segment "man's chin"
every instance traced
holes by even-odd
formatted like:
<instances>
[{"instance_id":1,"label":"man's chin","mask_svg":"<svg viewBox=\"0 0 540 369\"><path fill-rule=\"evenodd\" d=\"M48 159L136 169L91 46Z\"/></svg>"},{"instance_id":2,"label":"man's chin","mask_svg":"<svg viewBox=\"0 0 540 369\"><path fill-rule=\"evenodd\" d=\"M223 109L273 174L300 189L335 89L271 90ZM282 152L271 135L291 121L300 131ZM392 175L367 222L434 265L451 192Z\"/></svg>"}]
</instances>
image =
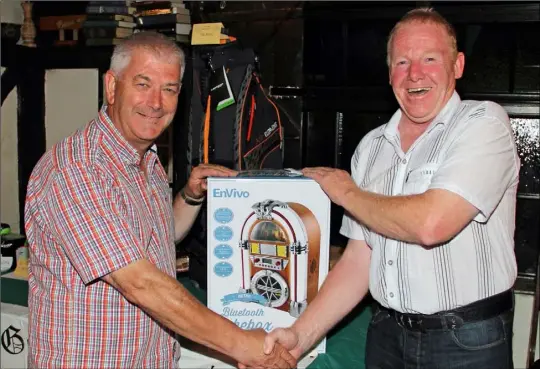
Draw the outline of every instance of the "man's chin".
<instances>
[{"instance_id":1,"label":"man's chin","mask_svg":"<svg viewBox=\"0 0 540 369\"><path fill-rule=\"evenodd\" d=\"M419 125L424 124L430 123L435 117L431 112L427 114L423 114L416 112L406 112L405 114L412 123L419 124Z\"/></svg>"}]
</instances>

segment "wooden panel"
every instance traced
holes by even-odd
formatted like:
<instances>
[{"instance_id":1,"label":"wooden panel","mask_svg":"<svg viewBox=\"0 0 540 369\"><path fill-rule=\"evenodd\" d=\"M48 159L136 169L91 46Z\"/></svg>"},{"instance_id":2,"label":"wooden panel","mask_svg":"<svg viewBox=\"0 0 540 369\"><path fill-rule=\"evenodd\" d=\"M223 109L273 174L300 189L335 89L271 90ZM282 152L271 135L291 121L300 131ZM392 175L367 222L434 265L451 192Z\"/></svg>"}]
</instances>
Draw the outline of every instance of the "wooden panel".
<instances>
[{"instance_id":1,"label":"wooden panel","mask_svg":"<svg viewBox=\"0 0 540 369\"><path fill-rule=\"evenodd\" d=\"M18 86L18 131L19 175L19 203L20 219L21 229L24 224L24 207L27 187L29 178L34 167L40 158L45 152L45 111L44 96L45 72L42 68L27 68L24 73L21 73ZM24 233L22 228L20 233Z\"/></svg>"}]
</instances>

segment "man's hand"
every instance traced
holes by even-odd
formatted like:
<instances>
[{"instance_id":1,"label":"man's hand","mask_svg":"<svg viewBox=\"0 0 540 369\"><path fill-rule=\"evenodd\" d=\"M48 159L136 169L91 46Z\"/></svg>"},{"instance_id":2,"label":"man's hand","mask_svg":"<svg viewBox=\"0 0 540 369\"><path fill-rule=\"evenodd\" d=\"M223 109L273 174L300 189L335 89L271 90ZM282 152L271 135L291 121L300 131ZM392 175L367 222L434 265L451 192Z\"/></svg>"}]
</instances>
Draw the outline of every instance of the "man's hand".
<instances>
[{"instance_id":1,"label":"man's hand","mask_svg":"<svg viewBox=\"0 0 540 369\"><path fill-rule=\"evenodd\" d=\"M254 330L248 330L244 332L248 335L247 346L239 348L240 351L237 356L239 360L239 369L248 368L295 368L297 364L297 360L281 345L276 343L272 343L272 347L266 347L265 341L266 333L263 329L258 329ZM263 347L267 348L263 351Z\"/></svg>"},{"instance_id":2,"label":"man's hand","mask_svg":"<svg viewBox=\"0 0 540 369\"><path fill-rule=\"evenodd\" d=\"M185 187L185 191L186 195L195 198L199 198L203 197L207 189L207 177L232 177L237 175L237 171L218 165L208 164L201 164L192 170L191 174Z\"/></svg>"},{"instance_id":3,"label":"man's hand","mask_svg":"<svg viewBox=\"0 0 540 369\"><path fill-rule=\"evenodd\" d=\"M276 344L279 344L289 351L289 352L296 360L303 354L305 350L301 346L299 336L296 331L292 328L277 328L270 332L265 338L264 346L264 350L265 354L271 353L274 349Z\"/></svg>"},{"instance_id":4,"label":"man's hand","mask_svg":"<svg viewBox=\"0 0 540 369\"><path fill-rule=\"evenodd\" d=\"M322 167L315 167L311 168L304 168L302 171L305 176L313 179L320 185L323 190L329 197L331 201L340 206L344 205L347 195L354 191L358 190L358 187L348 172L339 169Z\"/></svg>"}]
</instances>

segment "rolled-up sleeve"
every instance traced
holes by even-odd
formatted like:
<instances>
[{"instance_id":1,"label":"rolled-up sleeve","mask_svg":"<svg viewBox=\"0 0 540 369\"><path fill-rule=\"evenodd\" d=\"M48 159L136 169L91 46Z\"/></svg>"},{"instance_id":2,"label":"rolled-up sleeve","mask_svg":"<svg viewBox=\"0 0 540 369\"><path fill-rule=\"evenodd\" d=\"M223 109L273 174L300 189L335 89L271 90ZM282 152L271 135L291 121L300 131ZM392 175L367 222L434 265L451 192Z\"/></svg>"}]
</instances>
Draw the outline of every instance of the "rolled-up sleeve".
<instances>
[{"instance_id":1,"label":"rolled-up sleeve","mask_svg":"<svg viewBox=\"0 0 540 369\"><path fill-rule=\"evenodd\" d=\"M479 222L487 221L509 187L517 183L519 174L519 161L514 140L506 113L499 111L496 117L492 116L477 118L468 122L466 127L457 138L450 148L443 162L432 178L430 189L444 189L458 194L474 206L481 212L474 219Z\"/></svg>"},{"instance_id":2,"label":"rolled-up sleeve","mask_svg":"<svg viewBox=\"0 0 540 369\"><path fill-rule=\"evenodd\" d=\"M342 224L340 229L340 233L347 238L361 241L365 240L365 236L364 232L368 230L362 225L353 217L352 217L346 210L342 220ZM360 167L361 151L364 145L363 144L364 141L361 141L358 146L353 155L351 159L351 176L354 182L359 186L360 180L360 172L364 172Z\"/></svg>"},{"instance_id":3,"label":"rolled-up sleeve","mask_svg":"<svg viewBox=\"0 0 540 369\"><path fill-rule=\"evenodd\" d=\"M123 216L120 210L121 196L120 192L106 176L97 167L74 164L60 171L56 177L48 197L45 202L49 216L49 226L53 229L61 247L66 254L70 262L85 284L89 283L145 257L145 249L143 241L134 232L133 228Z\"/></svg>"}]
</instances>

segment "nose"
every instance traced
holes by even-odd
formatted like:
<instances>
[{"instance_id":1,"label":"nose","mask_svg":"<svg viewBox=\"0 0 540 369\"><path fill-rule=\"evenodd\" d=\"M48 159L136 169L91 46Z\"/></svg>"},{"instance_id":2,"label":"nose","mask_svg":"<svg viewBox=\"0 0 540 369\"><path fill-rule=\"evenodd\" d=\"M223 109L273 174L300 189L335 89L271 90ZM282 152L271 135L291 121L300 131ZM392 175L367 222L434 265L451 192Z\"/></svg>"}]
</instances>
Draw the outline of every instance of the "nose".
<instances>
[{"instance_id":1,"label":"nose","mask_svg":"<svg viewBox=\"0 0 540 369\"><path fill-rule=\"evenodd\" d=\"M423 78L424 75L421 63L416 61L412 61L409 67L409 77L411 81L417 81Z\"/></svg>"},{"instance_id":2,"label":"nose","mask_svg":"<svg viewBox=\"0 0 540 369\"><path fill-rule=\"evenodd\" d=\"M162 93L160 89L152 89L149 94L147 102L148 106L155 110L159 110L162 109L163 104L162 97Z\"/></svg>"}]
</instances>

